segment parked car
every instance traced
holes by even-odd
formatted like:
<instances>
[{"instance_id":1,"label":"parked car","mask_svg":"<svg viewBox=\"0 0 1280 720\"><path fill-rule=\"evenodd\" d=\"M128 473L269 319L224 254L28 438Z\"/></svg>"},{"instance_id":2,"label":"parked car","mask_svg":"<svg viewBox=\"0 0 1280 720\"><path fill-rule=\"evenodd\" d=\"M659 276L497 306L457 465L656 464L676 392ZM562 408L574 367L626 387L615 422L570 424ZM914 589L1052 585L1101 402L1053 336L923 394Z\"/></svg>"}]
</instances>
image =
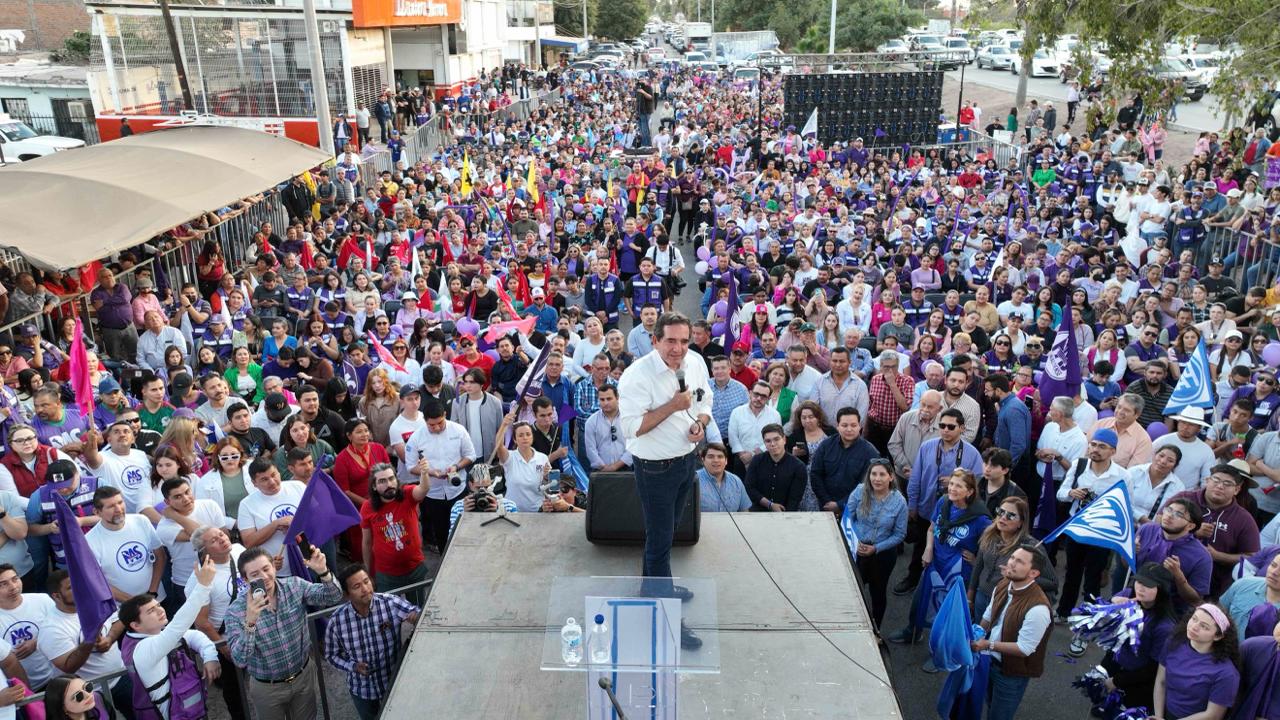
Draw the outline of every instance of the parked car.
<instances>
[{"instance_id":1,"label":"parked car","mask_svg":"<svg viewBox=\"0 0 1280 720\"><path fill-rule=\"evenodd\" d=\"M1269 138L1273 142L1280 141L1280 90L1268 90L1265 98L1260 99L1254 106L1250 123L1256 127L1261 127L1265 129Z\"/></svg>"},{"instance_id":2,"label":"parked car","mask_svg":"<svg viewBox=\"0 0 1280 720\"><path fill-rule=\"evenodd\" d=\"M902 54L910 51L910 47L907 42L901 39L894 38L881 43L876 49L876 53L900 57Z\"/></svg>"},{"instance_id":3,"label":"parked car","mask_svg":"<svg viewBox=\"0 0 1280 720\"><path fill-rule=\"evenodd\" d=\"M976 65L979 69L985 67L995 70L1009 70L1017 60L1017 56L1011 52L1007 45L1001 44L993 44L982 48L977 54Z\"/></svg>"},{"instance_id":4,"label":"parked car","mask_svg":"<svg viewBox=\"0 0 1280 720\"><path fill-rule=\"evenodd\" d=\"M1031 77L1056 77L1059 73L1059 66L1057 60L1044 49L1038 49L1032 56L1029 73ZM1011 66L1011 72L1017 74L1019 70L1020 62L1014 62Z\"/></svg>"},{"instance_id":5,"label":"parked car","mask_svg":"<svg viewBox=\"0 0 1280 720\"><path fill-rule=\"evenodd\" d=\"M0 114L0 147L6 163L24 162L65 150L83 147L87 144L83 140L52 135L40 135L25 123L6 114Z\"/></svg>"},{"instance_id":6,"label":"parked car","mask_svg":"<svg viewBox=\"0 0 1280 720\"><path fill-rule=\"evenodd\" d=\"M1211 85L1218 75L1224 63L1217 54L1190 54L1178 57L1198 74L1206 85Z\"/></svg>"},{"instance_id":7,"label":"parked car","mask_svg":"<svg viewBox=\"0 0 1280 720\"><path fill-rule=\"evenodd\" d=\"M1113 63L1111 59L1101 52L1094 52L1088 57L1090 71L1089 75L1094 87L1105 81L1111 70ZM1081 76L1081 68L1076 66L1076 57L1073 55L1062 61L1059 68L1060 82L1064 84Z\"/></svg>"},{"instance_id":8,"label":"parked car","mask_svg":"<svg viewBox=\"0 0 1280 720\"><path fill-rule=\"evenodd\" d=\"M961 37L949 36L942 41L943 48L950 53L957 53L962 56L965 64L970 64L974 62L976 58L976 51L972 48L967 40Z\"/></svg>"},{"instance_id":9,"label":"parked car","mask_svg":"<svg viewBox=\"0 0 1280 720\"><path fill-rule=\"evenodd\" d=\"M1207 84L1198 72L1182 61L1174 57L1165 57L1153 68L1152 72L1157 79L1168 82L1178 80L1182 82L1184 93L1189 102L1196 102L1202 99L1207 92Z\"/></svg>"}]
</instances>

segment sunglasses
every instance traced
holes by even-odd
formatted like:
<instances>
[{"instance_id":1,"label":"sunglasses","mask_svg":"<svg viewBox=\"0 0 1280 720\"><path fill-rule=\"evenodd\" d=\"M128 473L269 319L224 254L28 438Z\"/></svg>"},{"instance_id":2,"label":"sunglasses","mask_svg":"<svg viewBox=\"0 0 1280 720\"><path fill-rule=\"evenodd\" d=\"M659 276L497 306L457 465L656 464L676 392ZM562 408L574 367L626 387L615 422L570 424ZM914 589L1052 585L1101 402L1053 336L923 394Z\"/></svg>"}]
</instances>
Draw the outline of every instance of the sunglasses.
<instances>
[{"instance_id":1,"label":"sunglasses","mask_svg":"<svg viewBox=\"0 0 1280 720\"><path fill-rule=\"evenodd\" d=\"M93 696L95 690L94 685L90 682L85 682L82 689L77 691L71 695L71 699L78 704Z\"/></svg>"},{"instance_id":2,"label":"sunglasses","mask_svg":"<svg viewBox=\"0 0 1280 720\"><path fill-rule=\"evenodd\" d=\"M952 423L944 424L940 423L939 428L943 430L953 430L958 429L959 425Z\"/></svg>"},{"instance_id":3,"label":"sunglasses","mask_svg":"<svg viewBox=\"0 0 1280 720\"><path fill-rule=\"evenodd\" d=\"M1004 510L1005 509L996 509L995 513L996 519L1020 520L1021 516L1017 512Z\"/></svg>"},{"instance_id":4,"label":"sunglasses","mask_svg":"<svg viewBox=\"0 0 1280 720\"><path fill-rule=\"evenodd\" d=\"M237 461L242 458L240 454L224 454L218 456L218 460L226 462Z\"/></svg>"}]
</instances>

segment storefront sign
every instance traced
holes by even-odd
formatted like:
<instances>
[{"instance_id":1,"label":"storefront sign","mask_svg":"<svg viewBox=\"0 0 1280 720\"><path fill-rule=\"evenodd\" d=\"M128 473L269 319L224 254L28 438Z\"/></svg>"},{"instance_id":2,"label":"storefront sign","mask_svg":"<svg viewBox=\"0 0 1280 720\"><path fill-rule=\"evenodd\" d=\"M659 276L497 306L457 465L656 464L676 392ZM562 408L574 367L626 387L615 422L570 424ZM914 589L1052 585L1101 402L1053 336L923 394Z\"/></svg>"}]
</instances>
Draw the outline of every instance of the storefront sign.
<instances>
[{"instance_id":1,"label":"storefront sign","mask_svg":"<svg viewBox=\"0 0 1280 720\"><path fill-rule=\"evenodd\" d=\"M461 0L353 0L353 25L358 28L381 27L395 27L448 24L460 23L461 19Z\"/></svg>"}]
</instances>

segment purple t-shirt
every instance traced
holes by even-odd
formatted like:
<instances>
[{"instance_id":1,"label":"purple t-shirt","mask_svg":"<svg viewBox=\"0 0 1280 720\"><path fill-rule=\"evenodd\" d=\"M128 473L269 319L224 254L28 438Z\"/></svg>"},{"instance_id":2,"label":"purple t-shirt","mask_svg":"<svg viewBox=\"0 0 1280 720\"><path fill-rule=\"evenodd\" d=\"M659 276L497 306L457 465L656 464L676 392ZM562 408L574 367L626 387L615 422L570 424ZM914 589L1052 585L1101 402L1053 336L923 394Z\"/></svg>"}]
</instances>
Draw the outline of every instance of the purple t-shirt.
<instances>
[{"instance_id":1,"label":"purple t-shirt","mask_svg":"<svg viewBox=\"0 0 1280 720\"><path fill-rule=\"evenodd\" d=\"M1206 548L1195 536L1190 534L1173 541L1167 540L1158 522L1150 522L1138 527L1136 538L1139 548L1136 554L1136 562L1139 567L1148 562L1162 563L1167 557L1174 556L1179 559L1181 568L1189 583L1202 596L1208 595L1210 589L1213 566L1212 558ZM1179 597L1175 595L1175 604L1180 610L1185 609Z\"/></svg>"},{"instance_id":2,"label":"purple t-shirt","mask_svg":"<svg viewBox=\"0 0 1280 720\"><path fill-rule=\"evenodd\" d=\"M1208 544L1219 552L1237 554L1252 555L1260 550L1260 536L1257 523L1249 512L1235 501L1220 509L1211 509L1205 498L1205 489L1184 491L1171 499L1184 498L1196 503L1203 511L1203 524L1214 529ZM1231 566L1214 564L1211 594L1219 597L1231 583Z\"/></svg>"},{"instance_id":3,"label":"purple t-shirt","mask_svg":"<svg viewBox=\"0 0 1280 720\"><path fill-rule=\"evenodd\" d=\"M1216 660L1212 654L1201 654L1192 649L1184 636L1172 638L1163 664L1166 672L1165 717L1180 718L1204 711L1210 702L1229 708L1235 703L1241 675L1229 659Z\"/></svg>"},{"instance_id":4,"label":"purple t-shirt","mask_svg":"<svg viewBox=\"0 0 1280 720\"><path fill-rule=\"evenodd\" d=\"M1255 404L1255 410L1249 422L1250 426L1258 430L1264 430L1272 418L1280 408L1280 393L1273 392L1261 400L1255 396L1255 385L1247 385L1235 390L1228 402L1226 413L1237 400L1247 397L1253 400Z\"/></svg>"},{"instance_id":5,"label":"purple t-shirt","mask_svg":"<svg viewBox=\"0 0 1280 720\"><path fill-rule=\"evenodd\" d=\"M1262 676L1268 669L1268 665L1277 651L1277 643L1270 634L1245 640L1240 646L1242 676L1248 679L1245 691L1246 697L1253 688L1270 679ZM1267 720L1280 720L1280 682L1273 682L1269 697L1260 698L1255 717L1261 717Z\"/></svg>"}]
</instances>

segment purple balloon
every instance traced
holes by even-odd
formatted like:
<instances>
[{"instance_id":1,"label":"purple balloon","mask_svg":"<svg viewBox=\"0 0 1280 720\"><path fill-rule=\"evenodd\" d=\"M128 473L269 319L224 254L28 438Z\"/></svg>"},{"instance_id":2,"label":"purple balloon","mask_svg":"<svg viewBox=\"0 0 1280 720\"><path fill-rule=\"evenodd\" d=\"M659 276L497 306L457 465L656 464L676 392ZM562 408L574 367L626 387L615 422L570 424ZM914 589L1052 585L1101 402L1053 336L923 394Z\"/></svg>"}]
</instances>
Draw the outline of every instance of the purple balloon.
<instances>
[{"instance_id":1,"label":"purple balloon","mask_svg":"<svg viewBox=\"0 0 1280 720\"><path fill-rule=\"evenodd\" d=\"M1106 409L1108 410L1103 410L1098 413L1098 419L1102 419L1109 418L1114 416L1114 411L1110 409Z\"/></svg>"},{"instance_id":2,"label":"purple balloon","mask_svg":"<svg viewBox=\"0 0 1280 720\"><path fill-rule=\"evenodd\" d=\"M1263 359L1267 365L1273 368L1280 366L1280 342L1271 342L1263 350L1261 354Z\"/></svg>"},{"instance_id":3,"label":"purple balloon","mask_svg":"<svg viewBox=\"0 0 1280 720\"><path fill-rule=\"evenodd\" d=\"M706 245L702 245L696 250L696 254L699 259L705 261L709 261L710 253L709 249Z\"/></svg>"},{"instance_id":4,"label":"purple balloon","mask_svg":"<svg viewBox=\"0 0 1280 720\"><path fill-rule=\"evenodd\" d=\"M1146 428L1150 438L1154 440L1168 433L1170 431L1164 422L1156 421Z\"/></svg>"},{"instance_id":5,"label":"purple balloon","mask_svg":"<svg viewBox=\"0 0 1280 720\"><path fill-rule=\"evenodd\" d=\"M483 354L491 358L496 362L501 358L495 348L484 351Z\"/></svg>"},{"instance_id":6,"label":"purple balloon","mask_svg":"<svg viewBox=\"0 0 1280 720\"><path fill-rule=\"evenodd\" d=\"M715 303L714 307L717 317L723 318L728 314L727 301L724 300L720 300Z\"/></svg>"},{"instance_id":7,"label":"purple balloon","mask_svg":"<svg viewBox=\"0 0 1280 720\"><path fill-rule=\"evenodd\" d=\"M712 336L720 336L724 335L725 329L725 322L716 322L712 327Z\"/></svg>"},{"instance_id":8,"label":"purple balloon","mask_svg":"<svg viewBox=\"0 0 1280 720\"><path fill-rule=\"evenodd\" d=\"M479 324L472 318L463 316L454 323L458 334L469 334L475 336L479 334Z\"/></svg>"},{"instance_id":9,"label":"purple balloon","mask_svg":"<svg viewBox=\"0 0 1280 720\"><path fill-rule=\"evenodd\" d=\"M584 206L580 203L575 203L572 207L572 212L579 215L584 212Z\"/></svg>"}]
</instances>

